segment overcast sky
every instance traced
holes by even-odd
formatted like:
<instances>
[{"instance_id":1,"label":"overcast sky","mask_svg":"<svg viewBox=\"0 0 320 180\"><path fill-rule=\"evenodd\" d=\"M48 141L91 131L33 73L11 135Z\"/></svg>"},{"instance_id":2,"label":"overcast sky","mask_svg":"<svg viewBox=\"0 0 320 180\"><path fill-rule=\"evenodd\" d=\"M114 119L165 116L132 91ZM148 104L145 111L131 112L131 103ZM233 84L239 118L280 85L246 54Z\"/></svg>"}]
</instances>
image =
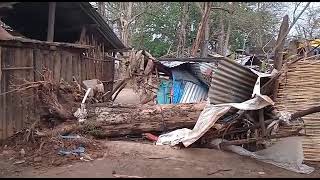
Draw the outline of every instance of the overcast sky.
<instances>
[{"instance_id":1,"label":"overcast sky","mask_svg":"<svg viewBox=\"0 0 320 180\"><path fill-rule=\"evenodd\" d=\"M286 14L290 15L289 16L290 22L292 22L294 9L295 8L293 2L288 2L288 7L286 11L284 11L283 17ZM320 2L311 2L308 8L309 9L316 9L320 8ZM300 13L307 3L308 2L303 2L296 11L296 16ZM305 17L307 10L306 10L299 20L298 19L297 23L294 25L303 23L303 21ZM297 33L294 26L291 30L289 34L291 35L295 35Z\"/></svg>"}]
</instances>

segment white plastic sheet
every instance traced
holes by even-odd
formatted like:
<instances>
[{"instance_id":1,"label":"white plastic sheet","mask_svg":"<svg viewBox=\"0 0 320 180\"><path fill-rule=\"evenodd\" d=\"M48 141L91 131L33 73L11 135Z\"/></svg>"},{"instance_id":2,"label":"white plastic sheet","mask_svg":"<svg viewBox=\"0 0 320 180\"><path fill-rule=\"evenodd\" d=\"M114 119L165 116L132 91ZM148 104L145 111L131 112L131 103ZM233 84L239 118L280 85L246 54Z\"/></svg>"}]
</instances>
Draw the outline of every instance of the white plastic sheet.
<instances>
[{"instance_id":1,"label":"white plastic sheet","mask_svg":"<svg viewBox=\"0 0 320 180\"><path fill-rule=\"evenodd\" d=\"M201 113L196 124L192 130L185 128L176 130L166 134L160 135L157 142L156 141L156 145L169 145L173 146L178 144L181 142L183 143L185 147L187 147L196 141L215 124L216 121L229 110L231 106L215 107L212 105L208 104Z\"/></svg>"},{"instance_id":2,"label":"white plastic sheet","mask_svg":"<svg viewBox=\"0 0 320 180\"><path fill-rule=\"evenodd\" d=\"M303 164L303 158L302 137L289 137L278 140L279 141L267 148L259 151L251 152L239 146L231 145L220 147L224 150L228 150L243 156L247 156L261 161L267 163L295 172L300 173L309 174L313 172L315 168ZM211 142L212 146L220 149L219 145L222 141L222 139L216 139Z\"/></svg>"}]
</instances>

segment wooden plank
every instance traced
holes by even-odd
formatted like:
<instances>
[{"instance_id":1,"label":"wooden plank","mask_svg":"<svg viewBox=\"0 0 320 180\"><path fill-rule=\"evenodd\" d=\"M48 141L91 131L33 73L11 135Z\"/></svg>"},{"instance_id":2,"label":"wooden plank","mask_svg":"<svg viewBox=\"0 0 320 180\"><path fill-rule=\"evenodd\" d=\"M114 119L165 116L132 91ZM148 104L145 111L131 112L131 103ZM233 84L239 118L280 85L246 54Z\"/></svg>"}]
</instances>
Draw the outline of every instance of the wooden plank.
<instances>
[{"instance_id":1,"label":"wooden plank","mask_svg":"<svg viewBox=\"0 0 320 180\"><path fill-rule=\"evenodd\" d=\"M47 41L52 42L53 42L54 38L54 32L55 16L56 6L56 2L49 2L48 20L48 22L47 37Z\"/></svg>"},{"instance_id":2,"label":"wooden plank","mask_svg":"<svg viewBox=\"0 0 320 180\"><path fill-rule=\"evenodd\" d=\"M49 51L49 68L51 72L52 70L52 77L54 80L54 70L55 58L55 54L58 52L56 51Z\"/></svg>"},{"instance_id":3,"label":"wooden plank","mask_svg":"<svg viewBox=\"0 0 320 180\"><path fill-rule=\"evenodd\" d=\"M112 60L111 59L107 59L106 61L106 59L98 58L88 57L84 57L85 59L90 60L97 61L108 62L112 62Z\"/></svg>"},{"instance_id":4,"label":"wooden plank","mask_svg":"<svg viewBox=\"0 0 320 180\"><path fill-rule=\"evenodd\" d=\"M36 55L36 53L35 49L32 49L33 52L32 55L33 56L32 61L31 63L35 70L36 66L36 62L37 64L36 59L38 57L34 56ZM40 119L40 114L37 112L39 112L37 108L32 108L33 115L32 118L36 119ZM36 90L33 90L33 92L35 96L33 98L33 102L31 103L35 104L37 102L36 97L36 92L37 94ZM32 75L34 81L36 81L37 75L36 73L33 73L33 77Z\"/></svg>"},{"instance_id":5,"label":"wooden plank","mask_svg":"<svg viewBox=\"0 0 320 180\"><path fill-rule=\"evenodd\" d=\"M87 61L87 79L92 79L92 61ZM88 54L90 55L93 53Z\"/></svg>"},{"instance_id":6,"label":"wooden plank","mask_svg":"<svg viewBox=\"0 0 320 180\"><path fill-rule=\"evenodd\" d=\"M209 58L158 58L155 60L162 61L175 61L190 62L218 62L222 60L222 61L228 59L224 57L211 57Z\"/></svg>"},{"instance_id":7,"label":"wooden plank","mask_svg":"<svg viewBox=\"0 0 320 180\"><path fill-rule=\"evenodd\" d=\"M12 103L13 101L14 117L13 128L18 131L19 130L22 128L23 120L24 122L23 116L24 110L23 112L23 107L25 99L25 97L29 97L27 96L21 96L23 95L20 93L26 93L24 92L18 93L12 93L13 99ZM15 48L15 54L14 63L13 67L17 67L26 66L28 59L25 52L26 52L26 49L24 48ZM24 80L26 80L28 79L26 71L18 70L16 71L11 71L18 80L15 84L22 84Z\"/></svg>"},{"instance_id":8,"label":"wooden plank","mask_svg":"<svg viewBox=\"0 0 320 180\"><path fill-rule=\"evenodd\" d=\"M2 68L2 70L33 70L33 67L11 67L9 68Z\"/></svg>"},{"instance_id":9,"label":"wooden plank","mask_svg":"<svg viewBox=\"0 0 320 180\"><path fill-rule=\"evenodd\" d=\"M1 45L0 48L0 83L1 85L2 73L2 65L1 67L2 63L1 52ZM0 91L1 93L1 88Z\"/></svg>"},{"instance_id":10,"label":"wooden plank","mask_svg":"<svg viewBox=\"0 0 320 180\"><path fill-rule=\"evenodd\" d=\"M86 27L84 26L83 25L80 36L79 41L81 44L84 43L84 40L86 32Z\"/></svg>"},{"instance_id":11,"label":"wooden plank","mask_svg":"<svg viewBox=\"0 0 320 180\"><path fill-rule=\"evenodd\" d=\"M33 53L34 55L34 79L35 81L39 81L41 78L40 79L41 75L40 73L42 73L41 69L42 63L41 54L39 49L34 49Z\"/></svg>"},{"instance_id":12,"label":"wooden plank","mask_svg":"<svg viewBox=\"0 0 320 180\"><path fill-rule=\"evenodd\" d=\"M90 69L90 65L89 67L90 63L88 60L85 60L85 66L86 70L85 68L86 76L85 80L91 79L89 77ZM88 50L87 56L90 56L88 55L90 54Z\"/></svg>"},{"instance_id":13,"label":"wooden plank","mask_svg":"<svg viewBox=\"0 0 320 180\"><path fill-rule=\"evenodd\" d=\"M110 74L110 70L109 63L107 62L104 63L104 68L105 74L103 78L100 80L104 81L108 81L109 79ZM110 86L106 83L104 83L104 87L106 92L110 90L109 87Z\"/></svg>"},{"instance_id":14,"label":"wooden plank","mask_svg":"<svg viewBox=\"0 0 320 180\"><path fill-rule=\"evenodd\" d=\"M265 138L267 134L266 131L266 127L264 119L264 111L265 110L261 109L259 111L259 121L262 131L263 138L264 136Z\"/></svg>"},{"instance_id":15,"label":"wooden plank","mask_svg":"<svg viewBox=\"0 0 320 180\"><path fill-rule=\"evenodd\" d=\"M7 94L6 97L6 111L7 115L6 122L5 127L6 125L6 133L5 137L8 137L12 135L13 133L12 129L13 115L14 109L12 103L12 98L13 100L12 94ZM7 62L5 62L7 67L12 67L14 60L14 48L9 48L7 54L8 52L7 57L5 60ZM11 81L12 83L13 77L13 73L9 71L8 73L7 71L6 86L6 91L8 91L12 89L10 86Z\"/></svg>"},{"instance_id":16,"label":"wooden plank","mask_svg":"<svg viewBox=\"0 0 320 180\"><path fill-rule=\"evenodd\" d=\"M96 61L94 61L94 78L98 78L99 77L98 72L98 62ZM99 49L95 41L95 44L94 44L96 48L95 47L96 50L95 51L94 58L99 58L100 59L99 53Z\"/></svg>"},{"instance_id":17,"label":"wooden plank","mask_svg":"<svg viewBox=\"0 0 320 180\"><path fill-rule=\"evenodd\" d=\"M102 78L103 77L102 72L102 67L101 69L102 62L99 62L98 65L98 70L99 78ZM100 47L100 58L103 59L104 58L103 55L103 49L101 44Z\"/></svg>"},{"instance_id":18,"label":"wooden plank","mask_svg":"<svg viewBox=\"0 0 320 180\"><path fill-rule=\"evenodd\" d=\"M56 50L54 57L54 79L57 83L58 82L60 81L61 73L60 75L61 71L61 53L57 51Z\"/></svg>"},{"instance_id":19,"label":"wooden plank","mask_svg":"<svg viewBox=\"0 0 320 180\"><path fill-rule=\"evenodd\" d=\"M42 62L43 67L42 65L42 71L43 69L44 68L49 69L50 65L50 63L49 54L48 56L49 52L48 50L41 50L43 64Z\"/></svg>"},{"instance_id":20,"label":"wooden plank","mask_svg":"<svg viewBox=\"0 0 320 180\"><path fill-rule=\"evenodd\" d=\"M101 62L100 65L100 69L101 77L104 77L104 72L103 69L104 71L103 66L103 62ZM102 59L105 60L106 60L105 57L105 51L103 43L102 46Z\"/></svg>"},{"instance_id":21,"label":"wooden plank","mask_svg":"<svg viewBox=\"0 0 320 180\"><path fill-rule=\"evenodd\" d=\"M80 55L79 62L80 60L81 72L81 80L79 81L81 81L85 80L86 76L85 64L86 60L85 60L83 55Z\"/></svg>"},{"instance_id":22,"label":"wooden plank","mask_svg":"<svg viewBox=\"0 0 320 180\"><path fill-rule=\"evenodd\" d=\"M67 53L67 65L66 65L67 67L66 72L67 70L66 75L66 81L71 82L72 80L73 65L72 62L72 55L71 53Z\"/></svg>"},{"instance_id":23,"label":"wooden plank","mask_svg":"<svg viewBox=\"0 0 320 180\"><path fill-rule=\"evenodd\" d=\"M74 76L77 80L77 77L79 70L78 70L77 57L75 54L72 54L72 76Z\"/></svg>"},{"instance_id":24,"label":"wooden plank","mask_svg":"<svg viewBox=\"0 0 320 180\"><path fill-rule=\"evenodd\" d=\"M4 128L3 124L5 111L4 110L5 106L4 103L4 99L3 97L5 96L0 96L0 140L3 139L4 136L3 131L4 133ZM0 94L3 93L3 87L4 87L3 83L4 79L2 78L2 74L1 72L0 79ZM3 66L2 63L2 48L0 45L0 72L2 67Z\"/></svg>"},{"instance_id":25,"label":"wooden plank","mask_svg":"<svg viewBox=\"0 0 320 180\"><path fill-rule=\"evenodd\" d=\"M77 61L75 62L77 62L78 70L77 79L78 83L80 83L82 78L81 75L82 77L82 71L81 64L82 62L80 58L80 54L77 54L76 57Z\"/></svg>"},{"instance_id":26,"label":"wooden plank","mask_svg":"<svg viewBox=\"0 0 320 180\"><path fill-rule=\"evenodd\" d=\"M28 90L27 93L31 95L30 98L27 99L24 104L23 115L23 119L25 119L25 121L21 121L21 128L24 128L27 124L29 127L31 122L32 124L36 119L36 108L34 108L35 106L36 90L32 89ZM34 65L34 56L33 49L27 49L25 56L26 56L28 60L25 65L33 67ZM26 73L26 76L28 81L33 82L35 79L34 73L28 71L24 73Z\"/></svg>"},{"instance_id":27,"label":"wooden plank","mask_svg":"<svg viewBox=\"0 0 320 180\"><path fill-rule=\"evenodd\" d=\"M61 78L65 80L66 80L66 74L68 70L66 66L67 66L67 54L66 52L62 52L61 57L61 63L60 76L60 80Z\"/></svg>"}]
</instances>

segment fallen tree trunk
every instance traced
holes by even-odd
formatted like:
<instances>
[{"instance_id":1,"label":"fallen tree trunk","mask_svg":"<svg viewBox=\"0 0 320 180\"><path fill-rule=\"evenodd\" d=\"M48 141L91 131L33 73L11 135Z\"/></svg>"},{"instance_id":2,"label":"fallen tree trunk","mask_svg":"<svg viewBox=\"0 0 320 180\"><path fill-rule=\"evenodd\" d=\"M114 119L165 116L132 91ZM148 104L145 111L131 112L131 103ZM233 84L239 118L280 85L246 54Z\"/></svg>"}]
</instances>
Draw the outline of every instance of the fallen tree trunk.
<instances>
[{"instance_id":1,"label":"fallen tree trunk","mask_svg":"<svg viewBox=\"0 0 320 180\"><path fill-rule=\"evenodd\" d=\"M180 128L193 128L199 116L205 105L205 103L200 103L198 104L181 104L175 105L171 104L163 105L149 105L137 106L136 105L134 109L132 106L128 107L101 107L89 108L88 111L90 118L85 121L81 128L82 133L87 133L92 135L96 135L104 137L117 137L127 135L140 135L145 132L163 132L172 130Z\"/></svg>"}]
</instances>

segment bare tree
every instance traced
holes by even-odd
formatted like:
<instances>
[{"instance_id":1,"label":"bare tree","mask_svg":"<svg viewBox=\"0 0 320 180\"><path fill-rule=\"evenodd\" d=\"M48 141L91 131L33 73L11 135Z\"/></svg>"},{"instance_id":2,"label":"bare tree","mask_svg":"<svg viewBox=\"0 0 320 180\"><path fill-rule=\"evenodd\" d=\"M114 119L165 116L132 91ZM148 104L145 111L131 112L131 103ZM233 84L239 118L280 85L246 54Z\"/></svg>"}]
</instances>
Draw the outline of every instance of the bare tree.
<instances>
[{"instance_id":1,"label":"bare tree","mask_svg":"<svg viewBox=\"0 0 320 180\"><path fill-rule=\"evenodd\" d=\"M105 18L106 15L105 10L106 10L105 6L105 2L97 2L98 6L98 11L102 16L103 17Z\"/></svg>"},{"instance_id":2,"label":"bare tree","mask_svg":"<svg viewBox=\"0 0 320 180\"><path fill-rule=\"evenodd\" d=\"M181 21L180 28L178 34L178 40L177 53L177 57L180 57L183 53L184 47L185 49L186 39L186 29L188 18L188 2L181 2L182 9L181 16Z\"/></svg>"},{"instance_id":3,"label":"bare tree","mask_svg":"<svg viewBox=\"0 0 320 180\"><path fill-rule=\"evenodd\" d=\"M206 46L204 45L201 51L202 52L207 53L208 42L209 36L205 37L205 32L207 31L208 34L209 30L209 24L208 26L209 17L211 10L212 2L204 2L203 5L201 5L197 2L196 2L198 6L201 10L202 17L198 28L197 35L192 48L192 56L196 56L196 54L199 48L202 41L206 42ZM206 28L207 30L205 30Z\"/></svg>"}]
</instances>

